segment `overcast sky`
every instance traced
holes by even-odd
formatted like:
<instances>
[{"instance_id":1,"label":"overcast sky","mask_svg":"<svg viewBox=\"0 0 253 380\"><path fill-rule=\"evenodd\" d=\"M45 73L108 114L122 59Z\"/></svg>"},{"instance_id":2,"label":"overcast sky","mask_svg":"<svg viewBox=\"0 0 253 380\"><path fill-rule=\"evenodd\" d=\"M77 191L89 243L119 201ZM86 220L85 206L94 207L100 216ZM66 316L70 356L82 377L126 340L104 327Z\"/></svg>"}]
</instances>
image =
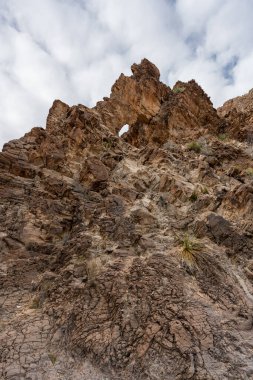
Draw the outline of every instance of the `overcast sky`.
<instances>
[{"instance_id":1,"label":"overcast sky","mask_svg":"<svg viewBox=\"0 0 253 380\"><path fill-rule=\"evenodd\" d=\"M253 87L253 0L0 0L0 146L11 139L20 137L34 126L44 126L48 110L54 99L58 98L71 105L81 103L91 107L104 96L108 96L112 85L121 72L129 76L131 64L146 57L159 67L162 81L171 86L179 79L185 81L195 78L210 96L215 106L219 106L227 99L244 93Z\"/></svg>"}]
</instances>

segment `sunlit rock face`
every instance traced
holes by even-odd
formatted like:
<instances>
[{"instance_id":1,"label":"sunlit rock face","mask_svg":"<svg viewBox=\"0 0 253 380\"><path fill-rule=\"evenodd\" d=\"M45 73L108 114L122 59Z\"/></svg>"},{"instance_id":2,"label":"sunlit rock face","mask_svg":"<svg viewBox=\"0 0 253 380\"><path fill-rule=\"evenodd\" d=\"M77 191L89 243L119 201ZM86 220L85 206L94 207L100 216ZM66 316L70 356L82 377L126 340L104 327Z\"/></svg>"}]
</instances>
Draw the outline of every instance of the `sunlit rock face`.
<instances>
[{"instance_id":1,"label":"sunlit rock face","mask_svg":"<svg viewBox=\"0 0 253 380\"><path fill-rule=\"evenodd\" d=\"M59 100L55 101L49 111L45 129L34 128L22 138L5 144L0 157L0 361L0 379L11 379L128 380L187 379L249 379L253 377L252 360L253 338L252 330L253 282L253 167L250 137L252 114L251 93L228 102L217 111L206 94L193 79L187 83L177 82L173 89L160 82L159 70L146 58L139 64L132 64L132 77L121 75L112 88L111 95L91 109L83 105L70 107Z\"/></svg>"},{"instance_id":2,"label":"sunlit rock face","mask_svg":"<svg viewBox=\"0 0 253 380\"><path fill-rule=\"evenodd\" d=\"M253 147L253 88L248 93L242 96L239 96L224 103L222 107L218 108L218 113L220 117L224 118L230 127L229 132L231 136L242 141L245 141Z\"/></svg>"}]
</instances>

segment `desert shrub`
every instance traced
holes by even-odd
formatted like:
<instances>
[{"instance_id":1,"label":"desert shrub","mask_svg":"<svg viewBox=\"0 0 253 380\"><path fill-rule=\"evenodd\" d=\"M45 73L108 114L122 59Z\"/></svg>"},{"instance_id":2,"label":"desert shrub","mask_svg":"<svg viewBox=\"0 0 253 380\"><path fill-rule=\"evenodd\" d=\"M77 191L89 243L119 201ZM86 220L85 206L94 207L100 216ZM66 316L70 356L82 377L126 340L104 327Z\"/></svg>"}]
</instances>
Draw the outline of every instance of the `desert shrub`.
<instances>
[{"instance_id":1,"label":"desert shrub","mask_svg":"<svg viewBox=\"0 0 253 380\"><path fill-rule=\"evenodd\" d=\"M181 93L185 91L185 87L174 87L172 91L174 92L172 93L178 94L176 93Z\"/></svg>"},{"instance_id":2,"label":"desert shrub","mask_svg":"<svg viewBox=\"0 0 253 380\"><path fill-rule=\"evenodd\" d=\"M187 145L188 150L193 151L197 153L200 153L202 148L202 145L199 143L195 141L192 142Z\"/></svg>"},{"instance_id":3,"label":"desert shrub","mask_svg":"<svg viewBox=\"0 0 253 380\"><path fill-rule=\"evenodd\" d=\"M209 194L208 188L204 186L204 187L201 188L202 195L203 194Z\"/></svg>"},{"instance_id":4,"label":"desert shrub","mask_svg":"<svg viewBox=\"0 0 253 380\"><path fill-rule=\"evenodd\" d=\"M50 360L53 365L56 363L57 359L56 355L52 353L49 353L48 356Z\"/></svg>"},{"instance_id":5,"label":"desert shrub","mask_svg":"<svg viewBox=\"0 0 253 380\"><path fill-rule=\"evenodd\" d=\"M245 174L251 177L253 177L253 168L251 167L250 167L245 170Z\"/></svg>"},{"instance_id":6,"label":"desert shrub","mask_svg":"<svg viewBox=\"0 0 253 380\"><path fill-rule=\"evenodd\" d=\"M30 304L29 308L32 309L37 309L41 307L41 303L39 297L38 298L37 296L33 298Z\"/></svg>"},{"instance_id":7,"label":"desert shrub","mask_svg":"<svg viewBox=\"0 0 253 380\"><path fill-rule=\"evenodd\" d=\"M113 147L115 146L115 142L114 139L110 138L103 138L102 143L102 144L105 149L105 150L109 150Z\"/></svg>"},{"instance_id":8,"label":"desert shrub","mask_svg":"<svg viewBox=\"0 0 253 380\"><path fill-rule=\"evenodd\" d=\"M190 196L189 199L192 203L193 202L197 201L198 197L198 195L195 190Z\"/></svg>"},{"instance_id":9,"label":"desert shrub","mask_svg":"<svg viewBox=\"0 0 253 380\"><path fill-rule=\"evenodd\" d=\"M188 267L192 269L193 267L197 265L196 262L196 258L199 251L201 250L202 246L198 240L195 237L188 234L185 234L183 237L178 239L181 246L180 253L182 263L187 265Z\"/></svg>"},{"instance_id":10,"label":"desert shrub","mask_svg":"<svg viewBox=\"0 0 253 380\"><path fill-rule=\"evenodd\" d=\"M225 134L220 134L219 133L218 138L220 141L225 141L227 139L227 135Z\"/></svg>"}]
</instances>

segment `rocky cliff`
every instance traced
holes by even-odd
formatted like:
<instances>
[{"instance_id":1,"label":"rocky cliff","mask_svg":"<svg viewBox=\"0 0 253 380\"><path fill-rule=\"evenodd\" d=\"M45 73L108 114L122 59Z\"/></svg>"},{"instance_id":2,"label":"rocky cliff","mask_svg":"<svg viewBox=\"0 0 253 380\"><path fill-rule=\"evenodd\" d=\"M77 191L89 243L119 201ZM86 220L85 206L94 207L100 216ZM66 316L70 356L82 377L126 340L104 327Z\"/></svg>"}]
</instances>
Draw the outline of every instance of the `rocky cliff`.
<instances>
[{"instance_id":1,"label":"rocky cliff","mask_svg":"<svg viewBox=\"0 0 253 380\"><path fill-rule=\"evenodd\" d=\"M252 124L253 112L252 93L229 101L217 111L206 94L195 81L179 82L171 89L159 81L159 70L145 58L141 63L132 65L132 76L127 77L122 74L113 86L110 98L106 98L91 109L82 105L70 107L59 100L55 101L49 112L45 129L34 128L22 138L5 144L0 159L0 379L17 380L75 380L170 380L253 379L253 173ZM120 137L118 133L124 124L129 124L129 131Z\"/></svg>"}]
</instances>

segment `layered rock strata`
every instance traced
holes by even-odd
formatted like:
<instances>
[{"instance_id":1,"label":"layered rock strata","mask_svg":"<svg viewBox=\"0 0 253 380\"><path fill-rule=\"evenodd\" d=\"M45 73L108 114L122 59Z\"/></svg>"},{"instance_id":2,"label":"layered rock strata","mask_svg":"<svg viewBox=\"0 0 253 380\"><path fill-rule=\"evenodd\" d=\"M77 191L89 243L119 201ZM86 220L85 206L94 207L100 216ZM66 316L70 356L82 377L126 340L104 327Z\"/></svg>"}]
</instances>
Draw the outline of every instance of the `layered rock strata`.
<instances>
[{"instance_id":1,"label":"layered rock strata","mask_svg":"<svg viewBox=\"0 0 253 380\"><path fill-rule=\"evenodd\" d=\"M216 380L221 379L253 379L253 325L252 321L253 305L253 165L250 139L244 139L245 134L251 133L252 102L247 100L253 94L228 102L217 112L206 94L195 81L179 82L171 89L159 81L159 70L145 58L139 65L133 64L131 77L121 75L113 86L111 95L91 109L82 105L70 107L57 99L50 110L45 129L34 128L22 138L5 144L0 159L0 378L11 380L59 379L102 380L131 379L135 380L176 379ZM119 137L118 133L124 124L130 125L128 132Z\"/></svg>"}]
</instances>

